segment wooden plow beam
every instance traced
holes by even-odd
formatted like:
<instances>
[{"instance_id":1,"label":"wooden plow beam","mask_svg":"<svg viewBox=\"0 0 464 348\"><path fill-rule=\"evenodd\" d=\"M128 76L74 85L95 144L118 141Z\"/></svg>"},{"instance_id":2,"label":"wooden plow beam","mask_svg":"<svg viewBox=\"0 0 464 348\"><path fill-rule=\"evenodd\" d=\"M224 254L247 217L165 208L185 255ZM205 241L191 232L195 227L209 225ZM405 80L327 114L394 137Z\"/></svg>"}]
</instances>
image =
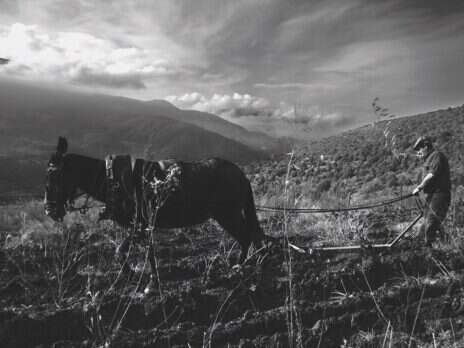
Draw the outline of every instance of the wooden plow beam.
<instances>
[{"instance_id":1,"label":"wooden plow beam","mask_svg":"<svg viewBox=\"0 0 464 348\"><path fill-rule=\"evenodd\" d=\"M297 252L302 254L306 254L311 255L320 252L328 252L332 251L337 252L347 252L365 250L374 249L378 250L389 249L393 248L404 235L411 230L414 225L424 216L422 211L399 235L394 238L391 242L383 244L367 244L363 245L341 246L323 247L319 247L304 249L297 246L291 243L288 243L288 246Z\"/></svg>"}]
</instances>

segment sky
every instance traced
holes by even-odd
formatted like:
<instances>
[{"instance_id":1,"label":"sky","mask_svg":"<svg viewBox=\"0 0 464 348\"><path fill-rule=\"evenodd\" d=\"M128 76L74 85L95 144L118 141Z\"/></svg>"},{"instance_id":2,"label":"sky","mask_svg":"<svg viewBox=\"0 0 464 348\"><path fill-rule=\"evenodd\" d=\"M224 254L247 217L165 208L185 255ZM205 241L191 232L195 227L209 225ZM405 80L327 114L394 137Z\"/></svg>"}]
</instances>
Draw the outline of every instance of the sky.
<instances>
[{"instance_id":1,"label":"sky","mask_svg":"<svg viewBox=\"0 0 464 348\"><path fill-rule=\"evenodd\" d=\"M278 136L291 136L309 140L373 121L376 117L372 108L374 98L393 115L407 115L464 104L464 0L167 0L75 0L0 0L0 77L19 79L33 83L55 84L85 90L146 100L164 99L181 108L210 112L247 128Z\"/></svg>"}]
</instances>

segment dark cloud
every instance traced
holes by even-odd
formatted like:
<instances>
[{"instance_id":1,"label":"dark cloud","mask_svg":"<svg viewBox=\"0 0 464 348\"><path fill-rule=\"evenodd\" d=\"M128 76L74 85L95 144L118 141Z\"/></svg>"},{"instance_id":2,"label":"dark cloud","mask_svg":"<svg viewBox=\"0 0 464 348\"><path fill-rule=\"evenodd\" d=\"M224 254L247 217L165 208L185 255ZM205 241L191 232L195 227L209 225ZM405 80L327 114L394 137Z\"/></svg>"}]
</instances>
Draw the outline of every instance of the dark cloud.
<instances>
[{"instance_id":1,"label":"dark cloud","mask_svg":"<svg viewBox=\"0 0 464 348\"><path fill-rule=\"evenodd\" d=\"M79 69L79 73L72 80L73 82L84 85L88 86L105 87L121 89L136 89L134 90L146 89L146 86L143 81L140 75L134 74L111 74L93 71L87 68Z\"/></svg>"},{"instance_id":2,"label":"dark cloud","mask_svg":"<svg viewBox=\"0 0 464 348\"><path fill-rule=\"evenodd\" d=\"M418 12L423 16L433 18L441 17L451 15L464 11L464 2L460 0L448 0L444 1L440 0L396 0L391 2L391 14L404 13L405 11ZM377 0L377 1L380 4L385 2L382 0Z\"/></svg>"},{"instance_id":3,"label":"dark cloud","mask_svg":"<svg viewBox=\"0 0 464 348\"><path fill-rule=\"evenodd\" d=\"M5 65L9 63L11 61L8 59L4 58L0 58L0 65Z\"/></svg>"},{"instance_id":4,"label":"dark cloud","mask_svg":"<svg viewBox=\"0 0 464 348\"><path fill-rule=\"evenodd\" d=\"M286 79L282 82L304 82L313 77L312 68L341 53L348 45L380 41L399 40L410 38L414 40L438 33L458 22L456 14L462 13L464 1L396 1L301 1L281 2L275 1L257 2L232 8L224 6L217 8L215 21L223 18L223 25L213 28L201 37L202 43L206 48L212 63L218 70L223 66L233 66L248 70L249 81L256 81L272 75ZM203 6L199 6L193 14L186 10L187 6L181 6L180 15L183 24L173 21L172 26L180 26L181 30L169 32L176 41L193 42L200 39L194 35L200 23L208 29L207 16L201 17ZM454 30L464 32L463 28L455 24ZM210 5L207 1L200 3Z\"/></svg>"},{"instance_id":5,"label":"dark cloud","mask_svg":"<svg viewBox=\"0 0 464 348\"><path fill-rule=\"evenodd\" d=\"M273 110L268 107L267 109L263 109L250 107L239 107L229 110L224 110L223 113L229 113L234 117L256 117L260 116L271 117L274 115L274 110Z\"/></svg>"}]
</instances>

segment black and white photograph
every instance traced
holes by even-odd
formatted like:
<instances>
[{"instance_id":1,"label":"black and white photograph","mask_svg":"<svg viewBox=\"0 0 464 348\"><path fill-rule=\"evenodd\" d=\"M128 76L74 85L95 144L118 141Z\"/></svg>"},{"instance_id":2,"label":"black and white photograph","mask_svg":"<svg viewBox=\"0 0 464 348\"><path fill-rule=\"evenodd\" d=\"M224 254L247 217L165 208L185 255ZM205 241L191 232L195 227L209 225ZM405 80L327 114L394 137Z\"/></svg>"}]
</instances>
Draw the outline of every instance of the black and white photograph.
<instances>
[{"instance_id":1,"label":"black and white photograph","mask_svg":"<svg viewBox=\"0 0 464 348\"><path fill-rule=\"evenodd\" d=\"M464 347L464 0L0 0L0 348L375 348L411 348Z\"/></svg>"}]
</instances>

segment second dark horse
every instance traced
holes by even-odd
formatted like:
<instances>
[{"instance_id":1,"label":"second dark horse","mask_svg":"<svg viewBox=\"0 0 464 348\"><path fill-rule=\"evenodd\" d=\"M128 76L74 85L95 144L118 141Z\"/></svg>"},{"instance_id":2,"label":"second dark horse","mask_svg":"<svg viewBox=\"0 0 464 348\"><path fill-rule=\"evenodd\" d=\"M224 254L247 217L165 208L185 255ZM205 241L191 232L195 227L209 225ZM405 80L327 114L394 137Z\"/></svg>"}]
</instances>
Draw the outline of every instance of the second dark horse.
<instances>
[{"instance_id":1,"label":"second dark horse","mask_svg":"<svg viewBox=\"0 0 464 348\"><path fill-rule=\"evenodd\" d=\"M241 248L240 261L244 260L252 244L259 245L265 237L258 221L250 182L238 166L226 160L215 158L192 163L173 161L150 162L139 160L134 167L122 168L113 180L123 194L120 201L114 203L115 211L109 216L121 225L128 227L134 224L141 225L143 229L152 224L154 228L174 228L191 226L204 222L210 218L214 219L232 236L237 240ZM86 193L97 200L108 204L111 199L109 195L110 185L105 161L77 154L67 153L68 144L65 138L59 137L56 151L49 160L47 172L45 198L45 213L55 220L62 220L66 212L66 207L81 193Z\"/></svg>"}]
</instances>

